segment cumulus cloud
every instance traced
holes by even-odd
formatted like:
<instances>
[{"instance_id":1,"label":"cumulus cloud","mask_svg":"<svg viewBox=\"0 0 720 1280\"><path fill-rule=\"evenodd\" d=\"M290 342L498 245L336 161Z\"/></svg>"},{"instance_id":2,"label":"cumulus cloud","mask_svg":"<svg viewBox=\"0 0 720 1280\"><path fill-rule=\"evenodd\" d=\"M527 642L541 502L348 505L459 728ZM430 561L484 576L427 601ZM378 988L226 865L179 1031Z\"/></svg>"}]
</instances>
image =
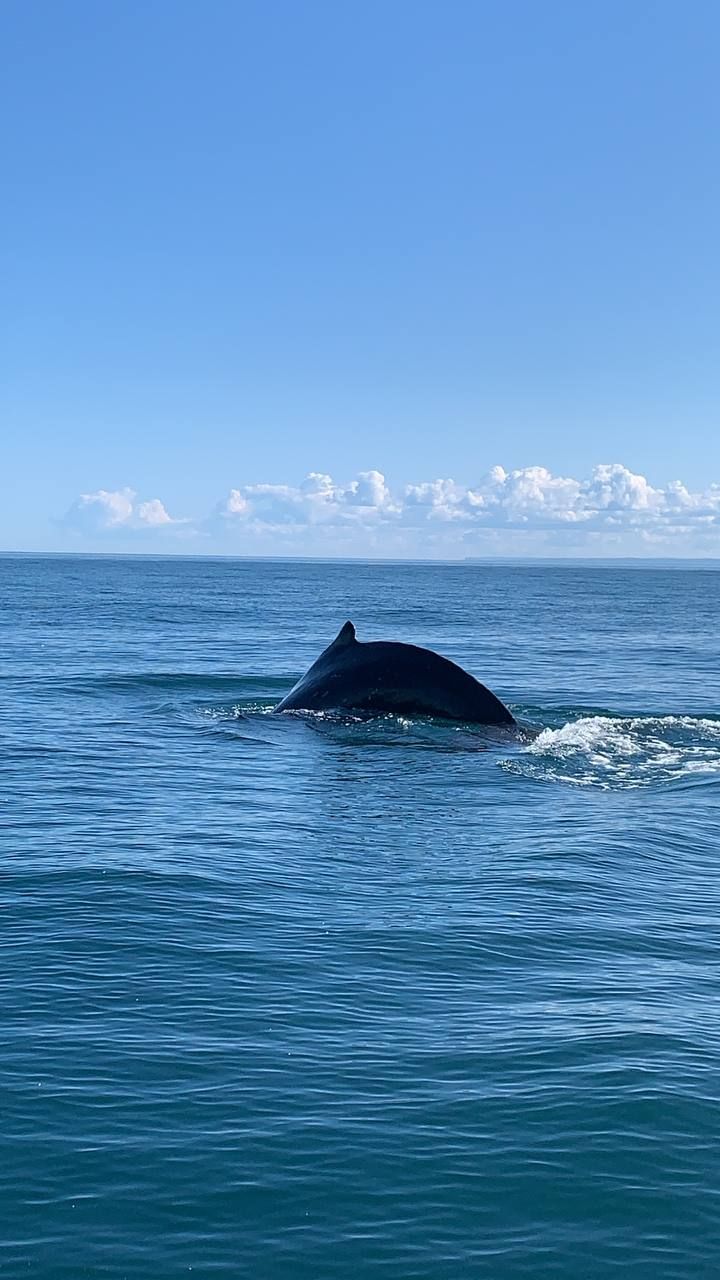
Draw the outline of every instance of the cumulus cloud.
<instances>
[{"instance_id":1,"label":"cumulus cloud","mask_svg":"<svg viewBox=\"0 0 720 1280\"><path fill-rule=\"evenodd\" d=\"M159 526L177 523L169 514L161 501L157 498L140 503L134 511L139 524L151 526Z\"/></svg>"},{"instance_id":2,"label":"cumulus cloud","mask_svg":"<svg viewBox=\"0 0 720 1280\"><path fill-rule=\"evenodd\" d=\"M132 518L135 494L133 490L127 488L114 492L101 489L93 493L81 494L71 510L79 517L85 516L88 521L110 528L125 524Z\"/></svg>"},{"instance_id":3,"label":"cumulus cloud","mask_svg":"<svg viewBox=\"0 0 720 1280\"><path fill-rule=\"evenodd\" d=\"M463 519L467 513L465 509L471 493L449 479L438 479L413 485L407 485L404 490L402 510L408 520L428 518L444 520Z\"/></svg>"},{"instance_id":4,"label":"cumulus cloud","mask_svg":"<svg viewBox=\"0 0 720 1280\"><path fill-rule=\"evenodd\" d=\"M394 503L382 472L372 470L359 473L349 484L337 484L327 473L311 472L298 487L285 484L259 483L231 489L227 498L220 504L215 515L231 523L241 520L266 526L309 525L341 525L361 522L396 513L399 509Z\"/></svg>"},{"instance_id":5,"label":"cumulus cloud","mask_svg":"<svg viewBox=\"0 0 720 1280\"><path fill-rule=\"evenodd\" d=\"M228 523L255 533L292 528L305 531L324 525L340 530L351 525L382 534L389 551L403 531L415 530L417 554L430 545L437 552L443 543L472 554L475 542L484 538L487 545L497 549L499 535L507 534L515 551L523 551L521 535L525 533L530 551L542 534L557 553L565 546L602 550L603 540L608 549L642 549L642 542L677 543L695 536L705 545L714 537L720 550L720 486L712 485L703 492L692 492L677 479L660 488L620 463L601 463L585 478L557 475L537 464L509 471L498 464L474 483L464 484L447 477L410 483L393 492L381 471L366 471L348 484L337 483L328 474L313 472L299 485L255 484L232 490L220 508Z\"/></svg>"},{"instance_id":6,"label":"cumulus cloud","mask_svg":"<svg viewBox=\"0 0 720 1280\"><path fill-rule=\"evenodd\" d=\"M540 464L508 471L498 464L469 484L448 477L416 481L392 488L380 470L361 471L353 480L339 482L325 472L313 471L299 484L264 482L233 486L209 518L194 522L173 519L159 498L139 501L133 489L99 490L79 496L66 518L75 528L111 533L130 529L158 537L174 530L214 540L220 549L328 554L431 555L604 553L635 554L647 551L720 553L720 484L694 492L678 479L660 487L619 463L601 463L584 478L556 475Z\"/></svg>"},{"instance_id":7,"label":"cumulus cloud","mask_svg":"<svg viewBox=\"0 0 720 1280\"><path fill-rule=\"evenodd\" d=\"M64 523L83 532L104 532L152 529L186 523L172 518L159 498L136 502L136 492L129 487L121 490L111 491L102 489L80 495L66 514Z\"/></svg>"}]
</instances>

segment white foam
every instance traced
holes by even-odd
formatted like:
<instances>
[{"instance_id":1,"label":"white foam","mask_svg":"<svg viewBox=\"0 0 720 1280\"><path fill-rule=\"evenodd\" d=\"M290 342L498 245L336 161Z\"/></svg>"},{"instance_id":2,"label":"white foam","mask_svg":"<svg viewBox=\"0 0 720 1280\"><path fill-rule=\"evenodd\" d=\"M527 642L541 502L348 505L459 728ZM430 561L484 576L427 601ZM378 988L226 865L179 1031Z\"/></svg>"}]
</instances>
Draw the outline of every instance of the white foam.
<instances>
[{"instance_id":1,"label":"white foam","mask_svg":"<svg viewBox=\"0 0 720 1280\"><path fill-rule=\"evenodd\" d=\"M545 728L528 748L529 754L543 754L548 751L564 754L580 751L604 760L610 751L631 755L639 754L642 749L640 745L624 727L628 722L614 720L610 717L599 716L583 718L566 724L558 729Z\"/></svg>"},{"instance_id":2,"label":"white foam","mask_svg":"<svg viewBox=\"0 0 720 1280\"><path fill-rule=\"evenodd\" d=\"M545 728L524 750L522 756L503 760L500 765L509 771L550 780L602 787L639 787L692 775L720 773L720 721L686 716L636 717L586 716L557 728Z\"/></svg>"}]
</instances>

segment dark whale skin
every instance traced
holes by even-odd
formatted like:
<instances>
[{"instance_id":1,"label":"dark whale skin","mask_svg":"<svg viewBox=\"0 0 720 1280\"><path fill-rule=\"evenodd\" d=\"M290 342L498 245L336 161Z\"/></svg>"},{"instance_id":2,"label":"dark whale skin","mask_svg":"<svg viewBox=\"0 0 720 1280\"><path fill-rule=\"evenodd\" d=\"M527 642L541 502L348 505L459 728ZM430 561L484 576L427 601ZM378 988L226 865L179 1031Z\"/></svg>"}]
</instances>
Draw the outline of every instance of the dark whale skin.
<instances>
[{"instance_id":1,"label":"dark whale skin","mask_svg":"<svg viewBox=\"0 0 720 1280\"><path fill-rule=\"evenodd\" d=\"M358 642L352 622L347 622L331 645L324 651L283 700L274 708L275 712L298 710L341 710L422 715L485 725L516 725L513 715L493 693L455 663L428 649L409 644L390 642Z\"/></svg>"}]
</instances>

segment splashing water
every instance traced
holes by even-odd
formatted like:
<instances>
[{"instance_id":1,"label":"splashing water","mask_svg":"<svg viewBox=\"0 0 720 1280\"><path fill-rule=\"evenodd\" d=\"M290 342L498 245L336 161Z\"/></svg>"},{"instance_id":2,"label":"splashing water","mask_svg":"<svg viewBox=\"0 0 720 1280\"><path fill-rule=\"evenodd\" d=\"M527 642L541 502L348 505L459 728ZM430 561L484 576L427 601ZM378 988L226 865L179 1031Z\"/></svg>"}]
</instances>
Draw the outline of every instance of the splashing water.
<instances>
[{"instance_id":1,"label":"splashing water","mask_svg":"<svg viewBox=\"0 0 720 1280\"><path fill-rule=\"evenodd\" d=\"M558 728L545 728L526 749L523 757L502 760L503 769L528 777L580 785L626 788L676 781L685 777L720 773L720 721L704 717L676 716L614 717L602 715L581 717Z\"/></svg>"},{"instance_id":2,"label":"splashing water","mask_svg":"<svg viewBox=\"0 0 720 1280\"><path fill-rule=\"evenodd\" d=\"M539 727L554 715L551 708L532 707L532 720L521 719L516 729L488 728L391 713L374 716L331 711L286 713L269 722L273 732L282 734L290 724L326 735L330 741L358 748L373 746L426 749L441 752L487 752L503 770L518 776L566 785L624 789L675 783L680 779L708 777L720 773L720 719L676 715L619 717L607 714L581 715L560 725ZM199 715L217 724L218 731L240 735L250 727L267 725L272 706L249 701L244 704L196 708Z\"/></svg>"}]
</instances>

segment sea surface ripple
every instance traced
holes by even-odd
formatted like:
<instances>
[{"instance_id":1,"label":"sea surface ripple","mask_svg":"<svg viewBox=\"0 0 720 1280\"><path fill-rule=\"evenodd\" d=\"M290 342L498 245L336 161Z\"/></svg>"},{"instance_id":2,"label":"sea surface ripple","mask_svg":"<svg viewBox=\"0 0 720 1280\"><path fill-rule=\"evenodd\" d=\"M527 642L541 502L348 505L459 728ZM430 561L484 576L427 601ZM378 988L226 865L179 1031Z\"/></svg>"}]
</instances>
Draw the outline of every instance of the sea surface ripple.
<instances>
[{"instance_id":1,"label":"sea surface ripple","mask_svg":"<svg viewBox=\"0 0 720 1280\"><path fill-rule=\"evenodd\" d=\"M0 1276L61 1280L100 1276L115 1280L446 1278L692 1280L720 1275L720 573L715 568L611 565L397 565L94 557L0 558L0 910L0 1075ZM524 726L518 736L402 717L272 716L268 711L349 617L363 639L394 638L429 645L462 663L509 703Z\"/></svg>"}]
</instances>

